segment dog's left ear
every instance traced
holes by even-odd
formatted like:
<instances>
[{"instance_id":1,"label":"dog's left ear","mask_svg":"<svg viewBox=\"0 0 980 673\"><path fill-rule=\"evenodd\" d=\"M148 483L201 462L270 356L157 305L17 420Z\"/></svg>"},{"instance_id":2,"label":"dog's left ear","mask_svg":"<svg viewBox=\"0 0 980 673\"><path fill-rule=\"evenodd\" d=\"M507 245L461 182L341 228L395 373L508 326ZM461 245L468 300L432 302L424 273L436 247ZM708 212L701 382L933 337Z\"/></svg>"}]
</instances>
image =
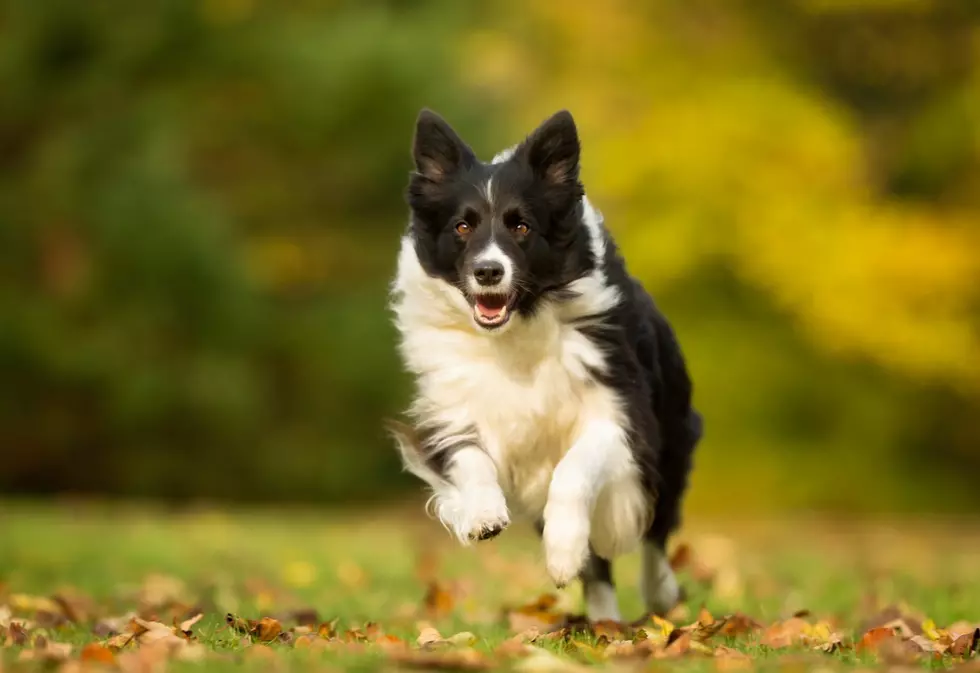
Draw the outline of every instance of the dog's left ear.
<instances>
[{"instance_id":1,"label":"dog's left ear","mask_svg":"<svg viewBox=\"0 0 980 673\"><path fill-rule=\"evenodd\" d=\"M463 168L472 165L476 158L473 152L444 119L431 110L423 109L417 118L415 135L413 141L413 156L419 174L434 182L439 182Z\"/></svg>"},{"instance_id":2,"label":"dog's left ear","mask_svg":"<svg viewBox=\"0 0 980 673\"><path fill-rule=\"evenodd\" d=\"M575 123L571 114L566 109L558 112L544 122L528 137L519 150L537 177L549 186L578 186L580 145Z\"/></svg>"}]
</instances>

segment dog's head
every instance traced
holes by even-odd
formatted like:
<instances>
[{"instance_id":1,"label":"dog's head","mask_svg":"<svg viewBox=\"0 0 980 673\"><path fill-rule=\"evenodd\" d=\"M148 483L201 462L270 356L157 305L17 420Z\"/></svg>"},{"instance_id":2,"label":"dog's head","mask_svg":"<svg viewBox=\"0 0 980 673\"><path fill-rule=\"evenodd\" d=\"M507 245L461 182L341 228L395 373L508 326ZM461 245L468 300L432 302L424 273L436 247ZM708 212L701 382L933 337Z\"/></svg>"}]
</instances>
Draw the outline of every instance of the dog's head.
<instances>
[{"instance_id":1,"label":"dog's head","mask_svg":"<svg viewBox=\"0 0 980 673\"><path fill-rule=\"evenodd\" d=\"M496 330L509 322L513 315L530 314L542 297L574 280L591 261L582 223L582 186L579 180L580 145L573 117L564 110L548 119L518 146L499 155L492 163L482 163L446 122L432 111L423 110L418 117L413 150L416 171L412 174L407 194L412 213L411 228L419 261L426 273L455 286L469 302L475 323L484 330Z\"/></svg>"}]
</instances>

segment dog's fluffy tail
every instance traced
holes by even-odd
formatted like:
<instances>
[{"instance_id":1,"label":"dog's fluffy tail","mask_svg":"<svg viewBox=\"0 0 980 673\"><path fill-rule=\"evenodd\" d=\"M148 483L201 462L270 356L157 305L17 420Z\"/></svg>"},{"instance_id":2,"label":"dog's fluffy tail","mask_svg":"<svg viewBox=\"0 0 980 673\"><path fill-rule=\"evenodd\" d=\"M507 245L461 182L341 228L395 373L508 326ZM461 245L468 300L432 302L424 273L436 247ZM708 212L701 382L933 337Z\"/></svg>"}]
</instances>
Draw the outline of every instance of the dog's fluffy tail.
<instances>
[{"instance_id":1,"label":"dog's fluffy tail","mask_svg":"<svg viewBox=\"0 0 980 673\"><path fill-rule=\"evenodd\" d=\"M403 422L395 420L386 420L384 425L388 433L394 440L401 456L404 469L424 481L434 489L449 486L448 482L430 466L423 451L418 435L413 427Z\"/></svg>"}]
</instances>

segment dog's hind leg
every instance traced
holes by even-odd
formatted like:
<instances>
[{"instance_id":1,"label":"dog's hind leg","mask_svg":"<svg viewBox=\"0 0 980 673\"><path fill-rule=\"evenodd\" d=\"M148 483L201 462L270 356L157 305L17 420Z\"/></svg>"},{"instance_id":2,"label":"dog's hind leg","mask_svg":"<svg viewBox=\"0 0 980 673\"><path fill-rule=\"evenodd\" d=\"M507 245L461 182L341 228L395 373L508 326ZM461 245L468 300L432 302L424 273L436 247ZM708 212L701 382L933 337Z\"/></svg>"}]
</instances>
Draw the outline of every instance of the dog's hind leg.
<instances>
[{"instance_id":1,"label":"dog's hind leg","mask_svg":"<svg viewBox=\"0 0 980 673\"><path fill-rule=\"evenodd\" d=\"M611 562L600 557L590 548L587 562L579 576L582 584L587 616L590 621L595 622L606 620L621 621L621 617L613 579ZM539 536L543 534L544 522L539 520L535 522L535 528Z\"/></svg>"},{"instance_id":2,"label":"dog's hind leg","mask_svg":"<svg viewBox=\"0 0 980 673\"><path fill-rule=\"evenodd\" d=\"M590 555L585 567L580 575L586 607L586 613L589 620L593 622L608 620L619 622L621 618L612 573L611 562L600 557L590 550Z\"/></svg>"},{"instance_id":3,"label":"dog's hind leg","mask_svg":"<svg viewBox=\"0 0 980 673\"><path fill-rule=\"evenodd\" d=\"M682 501L691 467L693 453L702 432L702 421L700 415L692 409L684 422L664 428L664 443L659 466L660 486L652 524L645 536L642 555L641 592L648 610L662 616L681 600L680 587L667 560L666 551L668 536L679 526Z\"/></svg>"}]
</instances>

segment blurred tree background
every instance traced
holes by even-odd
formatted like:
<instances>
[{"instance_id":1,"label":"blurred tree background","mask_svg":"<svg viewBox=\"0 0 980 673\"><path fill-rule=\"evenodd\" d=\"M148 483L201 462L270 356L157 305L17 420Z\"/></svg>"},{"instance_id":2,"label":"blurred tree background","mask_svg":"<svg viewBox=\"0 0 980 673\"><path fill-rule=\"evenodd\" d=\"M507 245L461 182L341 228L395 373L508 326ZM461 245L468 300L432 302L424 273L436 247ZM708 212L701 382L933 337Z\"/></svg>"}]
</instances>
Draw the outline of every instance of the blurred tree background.
<instances>
[{"instance_id":1,"label":"blurred tree background","mask_svg":"<svg viewBox=\"0 0 980 673\"><path fill-rule=\"evenodd\" d=\"M840 512L962 510L980 505L980 107L980 4L939 0L545 1L487 3L216 0L7 0L0 4L0 492L348 503L417 492L419 485L403 475L380 423L406 405L411 383L400 371L385 296L406 214L401 195L411 164L408 150L416 112L424 105L442 112L485 158L511 144L557 108L570 108L581 126L586 185L636 272L674 321L694 372L697 402L708 420L690 503L692 511L721 513L813 508Z\"/></svg>"}]
</instances>

